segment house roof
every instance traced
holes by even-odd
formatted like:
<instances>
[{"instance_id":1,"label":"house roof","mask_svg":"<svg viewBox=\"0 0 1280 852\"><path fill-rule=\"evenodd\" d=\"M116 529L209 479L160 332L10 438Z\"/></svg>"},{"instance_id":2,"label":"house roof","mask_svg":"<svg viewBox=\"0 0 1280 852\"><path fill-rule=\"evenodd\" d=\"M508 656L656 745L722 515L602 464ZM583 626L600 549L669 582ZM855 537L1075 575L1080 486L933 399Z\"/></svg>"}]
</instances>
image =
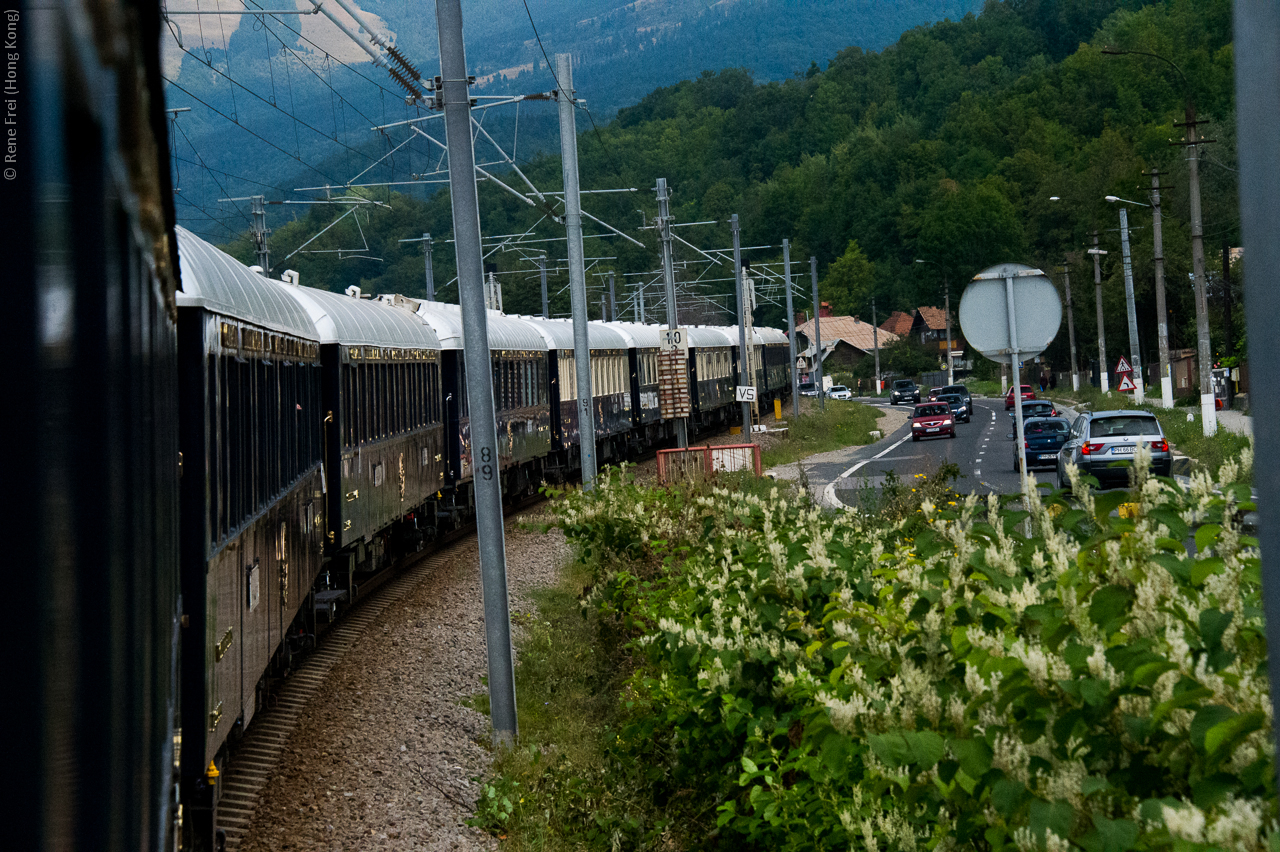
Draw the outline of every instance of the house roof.
<instances>
[{"instance_id":1,"label":"house roof","mask_svg":"<svg viewBox=\"0 0 1280 852\"><path fill-rule=\"evenodd\" d=\"M873 336L873 326L859 318L845 316L841 317L822 317L819 329L825 348L832 342L841 340L863 351L872 351L875 347ZM812 342L814 336L812 319L796 327L797 334L802 334ZM898 335L881 329L878 335L880 347L884 347L898 339Z\"/></svg>"},{"instance_id":2,"label":"house roof","mask_svg":"<svg viewBox=\"0 0 1280 852\"><path fill-rule=\"evenodd\" d=\"M898 336L909 334L914 322L914 316L901 311L894 311L885 322L880 325L880 329Z\"/></svg>"},{"instance_id":3,"label":"house roof","mask_svg":"<svg viewBox=\"0 0 1280 852\"><path fill-rule=\"evenodd\" d=\"M925 327L931 330L940 331L946 329L946 313L943 309L931 306L920 306L916 312Z\"/></svg>"}]
</instances>

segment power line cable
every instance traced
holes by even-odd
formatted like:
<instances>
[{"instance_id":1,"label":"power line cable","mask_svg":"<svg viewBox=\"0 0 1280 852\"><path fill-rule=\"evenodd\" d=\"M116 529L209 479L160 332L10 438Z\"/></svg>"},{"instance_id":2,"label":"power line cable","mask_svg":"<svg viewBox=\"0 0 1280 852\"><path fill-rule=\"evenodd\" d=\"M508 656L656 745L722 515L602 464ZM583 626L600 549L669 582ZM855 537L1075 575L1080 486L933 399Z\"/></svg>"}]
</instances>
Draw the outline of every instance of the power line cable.
<instances>
[{"instance_id":1,"label":"power line cable","mask_svg":"<svg viewBox=\"0 0 1280 852\"><path fill-rule=\"evenodd\" d=\"M335 135L331 137L323 131L315 127L268 100L234 79L214 66L209 65L209 69L228 80L233 90L237 86L270 107L291 118L295 121L323 138L331 140L352 152L359 154L372 161L374 158L342 142L336 138L336 123L335 127ZM232 121L238 125L242 126L237 117L232 117ZM190 51L180 46L184 53L194 56Z\"/></svg>"},{"instance_id":2,"label":"power line cable","mask_svg":"<svg viewBox=\"0 0 1280 852\"><path fill-rule=\"evenodd\" d=\"M557 91L563 90L541 39L530 9L527 0L522 0L530 24L549 71L555 82ZM572 106L585 112L591 121L597 140L610 159L617 174L621 177L621 171L611 149L605 144L593 116L585 106L579 106L575 101Z\"/></svg>"},{"instance_id":3,"label":"power line cable","mask_svg":"<svg viewBox=\"0 0 1280 852\"><path fill-rule=\"evenodd\" d=\"M230 198L231 195L217 178L213 174L183 128L175 122L174 127L181 133L203 168L210 172L210 176L226 198ZM244 211L237 202L231 201L242 218L247 218Z\"/></svg>"},{"instance_id":4,"label":"power line cable","mask_svg":"<svg viewBox=\"0 0 1280 852\"><path fill-rule=\"evenodd\" d=\"M341 181L329 175L307 162L299 156L290 153L275 143L236 121L212 105L208 103L174 81L162 75L163 80L215 113L239 127L243 130L291 159L295 160L323 177L333 185L342 185Z\"/></svg>"}]
</instances>

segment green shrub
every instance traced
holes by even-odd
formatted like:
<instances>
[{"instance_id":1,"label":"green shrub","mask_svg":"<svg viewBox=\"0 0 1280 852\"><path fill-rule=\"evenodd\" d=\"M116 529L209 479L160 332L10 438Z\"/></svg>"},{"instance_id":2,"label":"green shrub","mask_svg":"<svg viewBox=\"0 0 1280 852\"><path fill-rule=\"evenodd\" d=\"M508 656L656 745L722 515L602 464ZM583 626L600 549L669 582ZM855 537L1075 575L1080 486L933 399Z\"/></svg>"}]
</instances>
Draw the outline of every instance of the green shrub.
<instances>
[{"instance_id":1,"label":"green shrub","mask_svg":"<svg viewBox=\"0 0 1280 852\"><path fill-rule=\"evenodd\" d=\"M1249 507L1247 488L1232 485L1251 458L1224 464L1220 488L1202 471L1185 490L1171 482L1142 478L1131 492L1094 493L1076 478L1074 504L1057 494L1034 498L1028 514L972 494L952 507L925 500L915 514L892 522L853 513L827 515L790 493L706 486L691 490L649 490L605 474L592 494L570 493L557 504L563 528L597 566L593 607L631 639L638 665L619 695L623 710L611 758L649 786L653 803L707 802L701 824L694 808L685 811L687 846L781 850L835 849L1150 850L1264 849L1276 816L1274 758L1256 541L1240 533L1236 518ZM627 844L656 843L656 834L640 831Z\"/></svg>"}]
</instances>

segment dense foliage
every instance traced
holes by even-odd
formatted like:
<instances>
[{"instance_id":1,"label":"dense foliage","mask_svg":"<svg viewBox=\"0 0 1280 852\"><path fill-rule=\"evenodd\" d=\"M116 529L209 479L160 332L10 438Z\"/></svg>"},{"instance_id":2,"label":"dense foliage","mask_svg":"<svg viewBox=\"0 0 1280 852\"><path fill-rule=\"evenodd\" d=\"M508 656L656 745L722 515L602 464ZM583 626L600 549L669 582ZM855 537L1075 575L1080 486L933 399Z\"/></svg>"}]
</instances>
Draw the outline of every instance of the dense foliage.
<instances>
[{"instance_id":1,"label":"dense foliage","mask_svg":"<svg viewBox=\"0 0 1280 852\"><path fill-rule=\"evenodd\" d=\"M1265 849L1276 817L1273 744L1256 541L1242 534L1236 520L1249 493L1197 473L1186 490L1166 480L1141 478L1130 492L1095 493L1074 477L1079 506L1071 508L1057 495L1033 499L1030 513L1003 509L997 498L954 497L943 483L918 482L913 504L895 516L827 515L792 496L733 488L667 492L604 477L593 494L570 493L559 504L560 524L598 571L594 601L604 621L630 634L641 662L620 696L627 710L613 750L618 764L642 773L655 801L706 803L704 824L684 827L693 846L769 849L1001 849L1006 850ZM664 827L633 819L612 823L614 845L643 845ZM601 801L596 820L617 816Z\"/></svg>"}]
</instances>

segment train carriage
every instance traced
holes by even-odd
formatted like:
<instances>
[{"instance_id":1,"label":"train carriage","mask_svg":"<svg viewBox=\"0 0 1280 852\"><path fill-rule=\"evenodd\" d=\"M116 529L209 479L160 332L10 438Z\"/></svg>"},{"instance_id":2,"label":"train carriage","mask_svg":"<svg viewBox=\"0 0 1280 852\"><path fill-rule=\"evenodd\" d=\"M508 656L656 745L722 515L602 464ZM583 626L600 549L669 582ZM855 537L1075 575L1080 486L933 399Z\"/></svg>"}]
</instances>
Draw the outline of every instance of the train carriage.
<instances>
[{"instance_id":1,"label":"train carriage","mask_svg":"<svg viewBox=\"0 0 1280 852\"><path fill-rule=\"evenodd\" d=\"M372 571L396 551L417 549L425 536L412 512L427 502L445 485L445 439L440 397L440 342L432 329L414 314L383 303L281 282L273 282L301 305L318 331L323 378L324 456L327 469L328 549L330 556L359 544L349 567ZM397 543L386 540L393 527L401 534Z\"/></svg>"},{"instance_id":2,"label":"train carriage","mask_svg":"<svg viewBox=\"0 0 1280 852\"><path fill-rule=\"evenodd\" d=\"M754 328L756 345L756 385L759 390L758 397L762 403L770 403L775 399L781 399L789 395L789 385L791 364L789 342L784 332L773 328L758 326Z\"/></svg>"},{"instance_id":3,"label":"train carriage","mask_svg":"<svg viewBox=\"0 0 1280 852\"><path fill-rule=\"evenodd\" d=\"M208 762L222 760L221 749L234 730L250 722L258 706L264 675L279 652L289 652L283 637L305 602L321 565L324 515L321 458L321 377L319 337L308 315L277 283L267 280L184 229L177 228L182 287L178 295L179 390L180 394L179 441L184 463L181 509L181 550L184 615L182 678L183 784L198 785Z\"/></svg>"},{"instance_id":4,"label":"train carriage","mask_svg":"<svg viewBox=\"0 0 1280 852\"><path fill-rule=\"evenodd\" d=\"M661 415L658 388L658 357L660 349L660 330L658 326L627 322L610 322L603 324L621 334L627 349L627 376L631 397L632 435L637 448L648 448L670 436L674 432Z\"/></svg>"},{"instance_id":5,"label":"train carriage","mask_svg":"<svg viewBox=\"0 0 1280 852\"><path fill-rule=\"evenodd\" d=\"M690 349L689 356L691 407L697 429L713 428L729 422L735 415L734 401L737 382L735 351L736 335L730 343L730 336L718 327L693 326L688 328Z\"/></svg>"},{"instance_id":6,"label":"train carriage","mask_svg":"<svg viewBox=\"0 0 1280 852\"><path fill-rule=\"evenodd\" d=\"M489 310L487 320L498 442L497 447L505 494L531 493L541 480L544 461L552 449L552 427L546 342L543 335L524 321ZM449 454L453 486L460 490L452 503L462 498L464 504L470 504L470 484L473 478L470 429L462 349L462 320L459 306L445 303L423 302L394 297L433 327L440 340L444 375L443 402L448 420Z\"/></svg>"},{"instance_id":7,"label":"train carriage","mask_svg":"<svg viewBox=\"0 0 1280 852\"><path fill-rule=\"evenodd\" d=\"M588 343L590 351L593 412L595 421L597 458L601 461L620 458L625 451L628 435L632 428L632 401L628 371L626 341L622 334L605 324L593 322L588 324ZM536 329L543 337L548 350L549 402L556 430L554 435L558 466L576 470L581 465L576 451L579 441L577 376L574 361L573 325L571 321L523 317L521 321Z\"/></svg>"}]
</instances>

